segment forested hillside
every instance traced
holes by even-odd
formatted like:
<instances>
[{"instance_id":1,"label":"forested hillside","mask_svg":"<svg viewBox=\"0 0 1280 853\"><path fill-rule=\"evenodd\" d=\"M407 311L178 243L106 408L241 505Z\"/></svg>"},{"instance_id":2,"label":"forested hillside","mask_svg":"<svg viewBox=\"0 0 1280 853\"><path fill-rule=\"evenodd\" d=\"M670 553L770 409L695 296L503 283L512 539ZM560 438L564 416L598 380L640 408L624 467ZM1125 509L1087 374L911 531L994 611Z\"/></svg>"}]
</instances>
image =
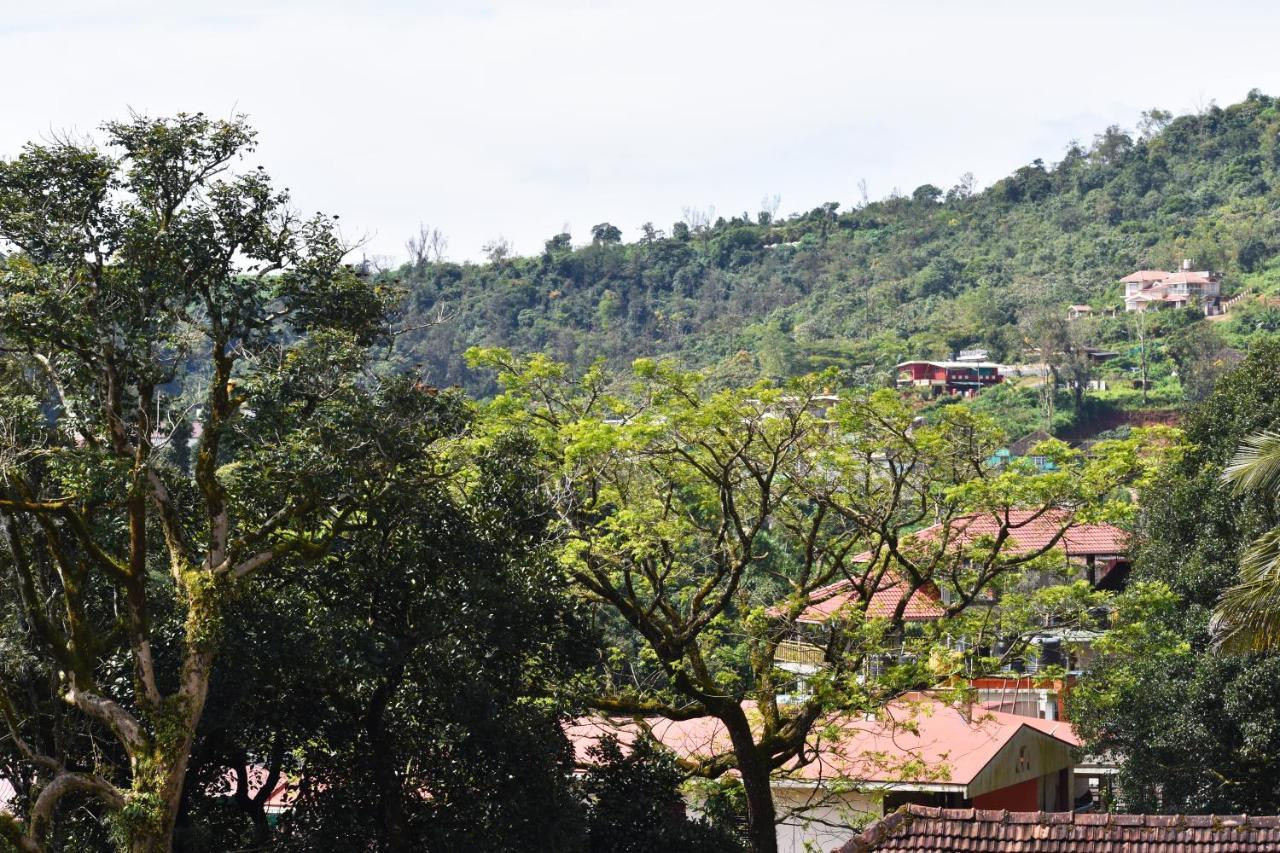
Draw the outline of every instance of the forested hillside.
<instances>
[{"instance_id":1,"label":"forested hillside","mask_svg":"<svg viewBox=\"0 0 1280 853\"><path fill-rule=\"evenodd\" d=\"M1225 295L1258 277L1280 248L1280 101L1253 91L1242 103L1175 118L1157 109L1144 113L1136 131L1107 128L1088 144L1071 143L1057 162L1035 161L978 193L967 176L948 190L926 183L909 194L850 206L846 199L776 221L768 211L715 219L692 211L668 229L647 225L640 242L622 244L619 229L605 222L592 229L590 245L574 247L575 235L554 235L538 257L510 258L500 244L486 265L422 261L391 273L410 289L409 328L443 310L444 322L402 335L398 357L424 367L431 382L487 393L486 379L467 372L461 355L469 346L497 344L524 351L543 351L579 365L601 357L620 365L640 355L673 354L689 365L714 367L733 379L792 374L831 364L876 374L904 357L943 357L964 346L986 346L995 358L1013 359L1024 345L1017 321L1030 310L1083 302L1102 308L1120 304L1118 278L1138 267L1173 267L1182 257L1224 273Z\"/></svg>"}]
</instances>

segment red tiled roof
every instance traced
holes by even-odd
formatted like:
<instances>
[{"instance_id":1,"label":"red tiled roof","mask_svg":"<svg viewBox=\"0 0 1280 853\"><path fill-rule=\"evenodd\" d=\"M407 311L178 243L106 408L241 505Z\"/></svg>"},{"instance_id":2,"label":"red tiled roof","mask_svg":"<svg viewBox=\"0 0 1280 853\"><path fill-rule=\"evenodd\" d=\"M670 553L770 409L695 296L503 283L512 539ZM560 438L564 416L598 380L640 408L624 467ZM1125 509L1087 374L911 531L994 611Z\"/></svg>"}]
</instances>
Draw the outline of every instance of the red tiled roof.
<instances>
[{"instance_id":1,"label":"red tiled roof","mask_svg":"<svg viewBox=\"0 0 1280 853\"><path fill-rule=\"evenodd\" d=\"M1146 283L1160 281L1169 277L1170 273L1162 270L1138 270L1121 279L1121 283Z\"/></svg>"},{"instance_id":2,"label":"red tiled roof","mask_svg":"<svg viewBox=\"0 0 1280 853\"><path fill-rule=\"evenodd\" d=\"M860 715L833 713L814 726L805 751L807 762L784 765L777 773L788 778L818 781L839 779L867 783L909 785L913 783L950 786L958 790L971 784L1007 743L1025 727L1074 748L1081 744L1069 722L1026 717L976 706L956 707L926 693L909 693L887 705L880 716L869 720ZM720 720L708 717L679 721L653 717L645 722L653 737L682 759L707 759L733 751L728 734ZM633 720L598 717L576 720L565 727L579 764L591 763L588 748L610 733L626 746L634 742L640 728ZM744 703L749 719L756 723L754 704Z\"/></svg>"},{"instance_id":3,"label":"red tiled roof","mask_svg":"<svg viewBox=\"0 0 1280 853\"><path fill-rule=\"evenodd\" d=\"M1162 815L1083 813L1010 812L1004 810L944 809L915 805L907 805L870 826L836 853L869 853L883 851L989 851L993 853L1228 853L1257 853L1280 850L1280 816Z\"/></svg>"},{"instance_id":4,"label":"red tiled roof","mask_svg":"<svg viewBox=\"0 0 1280 853\"><path fill-rule=\"evenodd\" d=\"M853 583L846 579L814 591L810 597L810 603L797 619L801 622L820 624L824 623L841 610L853 611L860 603L860 597ZM891 619L907 588L896 574L886 573L879 588L871 597L867 604L866 618ZM935 588L921 588L911 597L904 611L903 618L907 621L929 621L941 618L944 612L939 602L940 596Z\"/></svg>"},{"instance_id":5,"label":"red tiled roof","mask_svg":"<svg viewBox=\"0 0 1280 853\"><path fill-rule=\"evenodd\" d=\"M1004 546L1010 555L1023 555L1043 550L1070 520L1068 514L1061 510L1036 511L1032 510L1010 510L1007 515L1010 542ZM1054 546L1063 548L1067 556L1111 555L1124 553L1128 546L1129 534L1114 525L1103 524L1072 524ZM995 536L999 531L1002 520L988 513L959 517L951 521L951 542L957 547L968 546L984 536ZM912 534L911 539L920 544L925 544L936 539L942 532L942 525L935 525ZM854 559L871 559L868 552Z\"/></svg>"},{"instance_id":6,"label":"red tiled roof","mask_svg":"<svg viewBox=\"0 0 1280 853\"><path fill-rule=\"evenodd\" d=\"M1183 284L1200 285L1212 284L1215 280L1210 272L1204 271L1182 271L1171 275L1161 283L1165 285Z\"/></svg>"},{"instance_id":7,"label":"red tiled roof","mask_svg":"<svg viewBox=\"0 0 1280 853\"><path fill-rule=\"evenodd\" d=\"M1010 541L1004 546L1010 555L1023 555L1037 552L1047 547L1068 520L1065 511L1053 510L1038 514L1030 510L1012 510L1008 515ZM1069 557L1107 557L1125 554L1129 543L1129 534L1115 525L1103 524L1072 524L1051 549L1060 549ZM815 590L810 596L810 603L797 619L801 622L820 624L830 619L838 610L856 608L860 601L854 583L846 579ZM995 536L1001 525L993 515L982 514L962 517L952 520L951 544L958 549L970 545L983 536ZM871 597L866 610L867 618L891 618L906 591L905 583L891 571L885 574L880 587ZM928 621L941 618L943 611L936 588L928 587L916 591L908 603L903 618L907 621ZM942 530L942 525L933 525L904 538L903 545L926 544L937 539ZM854 558L855 562L865 563L871 560L872 552L865 552Z\"/></svg>"}]
</instances>

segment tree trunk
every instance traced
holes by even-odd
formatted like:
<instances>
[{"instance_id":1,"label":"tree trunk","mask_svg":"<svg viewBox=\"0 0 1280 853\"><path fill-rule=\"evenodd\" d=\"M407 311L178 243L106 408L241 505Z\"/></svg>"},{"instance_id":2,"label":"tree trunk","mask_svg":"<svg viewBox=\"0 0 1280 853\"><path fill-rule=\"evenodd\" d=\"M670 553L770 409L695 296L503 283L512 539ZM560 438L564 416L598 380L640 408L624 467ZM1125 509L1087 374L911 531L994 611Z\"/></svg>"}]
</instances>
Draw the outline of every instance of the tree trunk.
<instances>
[{"instance_id":1,"label":"tree trunk","mask_svg":"<svg viewBox=\"0 0 1280 853\"><path fill-rule=\"evenodd\" d=\"M213 654L209 648L189 648L183 664L181 689L178 695L169 700L175 704L157 713L173 715L167 720L156 720L157 738L144 754L134 756L134 785L130 796L136 799L136 812L124 815L127 843L123 848L130 853L172 853L174 835L196 731L207 697ZM188 621L189 636L193 620Z\"/></svg>"},{"instance_id":2,"label":"tree trunk","mask_svg":"<svg viewBox=\"0 0 1280 853\"><path fill-rule=\"evenodd\" d=\"M776 816L771 787L771 767L767 756L762 754L756 745L745 714L739 709L734 719L724 720L730 735L747 802L747 840L752 853L778 853Z\"/></svg>"},{"instance_id":3,"label":"tree trunk","mask_svg":"<svg viewBox=\"0 0 1280 853\"><path fill-rule=\"evenodd\" d=\"M411 849L406 825L399 780L397 775L395 747L392 735L387 726L386 714L387 708L403 679L405 666L404 656L397 648L384 682L373 692L366 716L366 731L369 743L371 768L380 812L381 849L391 853L402 853Z\"/></svg>"},{"instance_id":4,"label":"tree trunk","mask_svg":"<svg viewBox=\"0 0 1280 853\"><path fill-rule=\"evenodd\" d=\"M149 813L140 817L134 830L129 836L128 853L170 853L173 848L173 840L178 814L180 810L192 737L183 738L185 743L169 754L157 757L158 768L156 773L163 776L164 781L159 791L153 794L149 791L135 792L145 796L154 796L154 804Z\"/></svg>"}]
</instances>

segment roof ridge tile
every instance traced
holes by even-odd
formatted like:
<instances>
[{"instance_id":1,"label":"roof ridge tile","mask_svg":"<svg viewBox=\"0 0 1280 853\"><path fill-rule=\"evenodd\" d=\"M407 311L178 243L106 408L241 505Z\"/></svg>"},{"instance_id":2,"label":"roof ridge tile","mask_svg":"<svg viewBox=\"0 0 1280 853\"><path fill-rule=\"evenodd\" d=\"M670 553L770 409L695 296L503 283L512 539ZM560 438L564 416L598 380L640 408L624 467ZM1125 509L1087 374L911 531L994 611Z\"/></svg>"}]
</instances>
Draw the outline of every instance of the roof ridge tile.
<instances>
[{"instance_id":1,"label":"roof ridge tile","mask_svg":"<svg viewBox=\"0 0 1280 853\"><path fill-rule=\"evenodd\" d=\"M1029 811L1025 812L991 809L951 809L908 804L870 825L836 853L864 853L934 849L989 851L996 853L1027 853L1031 851L1070 850L1074 853L1124 853L1139 849L1155 851L1186 851L1190 853L1220 853L1229 849L1238 853L1257 853L1280 849L1280 815L1166 815Z\"/></svg>"}]
</instances>

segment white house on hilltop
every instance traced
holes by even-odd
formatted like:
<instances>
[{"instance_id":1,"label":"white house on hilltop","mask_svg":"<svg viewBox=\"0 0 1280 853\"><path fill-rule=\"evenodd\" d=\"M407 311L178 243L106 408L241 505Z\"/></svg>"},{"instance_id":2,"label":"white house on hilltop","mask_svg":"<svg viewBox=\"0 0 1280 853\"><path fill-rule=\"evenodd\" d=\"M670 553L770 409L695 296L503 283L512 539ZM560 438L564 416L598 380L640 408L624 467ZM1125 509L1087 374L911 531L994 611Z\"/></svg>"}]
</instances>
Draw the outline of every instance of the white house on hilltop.
<instances>
[{"instance_id":1,"label":"white house on hilltop","mask_svg":"<svg viewBox=\"0 0 1280 853\"><path fill-rule=\"evenodd\" d=\"M1220 298L1221 292L1219 276L1210 271L1196 271L1191 269L1192 260L1185 259L1179 272L1173 273L1161 270L1138 270L1120 280L1125 286L1125 307L1127 312L1137 312L1168 307L1180 308L1195 305L1202 307L1206 315L1215 315L1221 312Z\"/></svg>"}]
</instances>

